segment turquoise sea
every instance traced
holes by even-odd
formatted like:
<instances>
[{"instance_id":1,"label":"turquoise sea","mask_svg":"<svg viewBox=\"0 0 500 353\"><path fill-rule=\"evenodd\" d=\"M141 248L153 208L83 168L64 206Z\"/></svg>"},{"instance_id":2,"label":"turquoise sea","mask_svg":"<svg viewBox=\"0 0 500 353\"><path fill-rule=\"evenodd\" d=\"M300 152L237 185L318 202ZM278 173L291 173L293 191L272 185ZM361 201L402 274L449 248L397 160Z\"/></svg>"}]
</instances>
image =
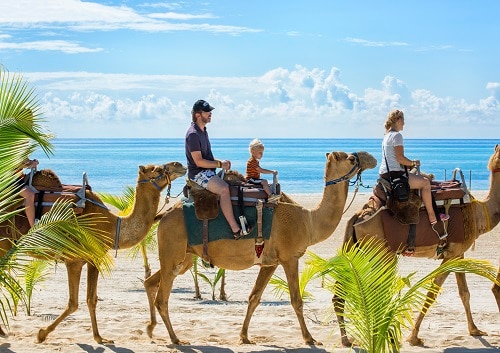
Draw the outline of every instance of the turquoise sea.
<instances>
[{"instance_id":1,"label":"turquoise sea","mask_svg":"<svg viewBox=\"0 0 500 353\"><path fill-rule=\"evenodd\" d=\"M83 171L87 173L90 184L95 191L121 194L126 186L136 184L138 166L152 163L157 164L176 161L186 164L184 152L184 139L56 139L52 141L55 148L53 156L47 157L38 151L33 157L40 160L39 169L51 169L57 173L64 184L81 184ZM366 151L372 154L381 162L381 139L271 139L262 139L266 149L261 162L261 167L279 170L278 176L282 191L289 193L322 193L324 184L325 153L335 151L353 152L358 151ZM487 190L489 186L489 172L486 167L495 146L500 140L480 139L457 140L453 139L440 140L428 139L405 139L405 155L412 159L421 159L422 171L435 174L438 180L450 179L455 168L460 168L464 173L468 187L472 190ZM233 168L244 174L246 162L249 156L248 147L251 138L225 139L211 138L215 158L231 160ZM362 178L363 184L370 187L375 183L378 173L378 168L364 172ZM173 182L171 194L175 195L181 192L184 182L183 178Z\"/></svg>"}]
</instances>

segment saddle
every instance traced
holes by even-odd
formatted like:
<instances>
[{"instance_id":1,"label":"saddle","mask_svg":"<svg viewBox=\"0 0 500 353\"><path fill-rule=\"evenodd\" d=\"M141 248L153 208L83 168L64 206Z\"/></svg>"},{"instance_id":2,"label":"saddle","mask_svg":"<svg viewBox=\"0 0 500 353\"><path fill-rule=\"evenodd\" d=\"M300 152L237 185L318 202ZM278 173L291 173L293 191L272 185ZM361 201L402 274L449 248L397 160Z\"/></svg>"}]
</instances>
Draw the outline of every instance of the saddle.
<instances>
[{"instance_id":1,"label":"saddle","mask_svg":"<svg viewBox=\"0 0 500 353\"><path fill-rule=\"evenodd\" d=\"M91 190L86 174L84 172L82 185L62 184L58 176L52 170L48 169L40 170L32 169L25 177L25 184L35 192L35 218L40 219L40 217L49 211L56 201L61 200L70 201L73 205L75 214L81 214L85 207L85 203L86 199L85 194L85 190ZM22 234L26 234L30 228L29 223L23 213L15 216L14 220L15 224L15 230L8 226L1 225L1 232L5 231L13 239L18 239ZM23 206L21 202L16 208Z\"/></svg>"},{"instance_id":2,"label":"saddle","mask_svg":"<svg viewBox=\"0 0 500 353\"><path fill-rule=\"evenodd\" d=\"M231 202L233 206L237 206L239 213L238 218L242 229L248 229L247 215L245 213L245 208L252 207L256 209L257 234L255 238L255 248L257 258L260 258L264 244L264 238L262 232L262 226L263 222L262 211L263 207L276 207L276 202L269 202L267 193L258 185L247 183L244 177L236 171L227 171L222 178L229 184ZM194 211L197 219L202 221L202 225L203 261L211 265L210 259L208 255L209 229L209 221L217 218L219 214L219 202L218 195L205 189L188 179L183 191L185 197L194 204ZM280 188L278 183L274 184L278 193Z\"/></svg>"},{"instance_id":3,"label":"saddle","mask_svg":"<svg viewBox=\"0 0 500 353\"><path fill-rule=\"evenodd\" d=\"M59 200L69 201L73 203L74 207L74 212L80 215L85 207L86 198L84 193L88 190L91 190L86 173L83 174L82 185L62 184L57 176L51 169L45 169L47 170L33 171L27 175L28 181L27 185L33 189L36 193L35 198L35 217L39 219L43 214L47 213L56 201ZM50 183L46 181L50 179Z\"/></svg>"},{"instance_id":4,"label":"saddle","mask_svg":"<svg viewBox=\"0 0 500 353\"><path fill-rule=\"evenodd\" d=\"M438 243L437 255L441 255L450 236L464 238L464 232L463 227L459 227L461 218L457 210L471 201L469 192L466 185L464 176L460 169L456 168L453 174L453 179L446 181L431 181L431 193L437 207L444 208L445 212L452 216L448 224L452 225L452 219L457 223L457 227L449 227L440 224L434 228L430 226L426 211L421 199L416 190L411 190L409 201L401 202L390 198L390 182L380 178L373 189L370 205L361 215L363 220L369 219L380 211L385 235L389 245L394 252L398 249L410 249L407 253L403 250L403 254L411 255L411 250L418 246ZM401 236L406 237L406 241L402 240ZM453 205L455 209L449 209ZM440 235L443 239L439 241Z\"/></svg>"}]
</instances>

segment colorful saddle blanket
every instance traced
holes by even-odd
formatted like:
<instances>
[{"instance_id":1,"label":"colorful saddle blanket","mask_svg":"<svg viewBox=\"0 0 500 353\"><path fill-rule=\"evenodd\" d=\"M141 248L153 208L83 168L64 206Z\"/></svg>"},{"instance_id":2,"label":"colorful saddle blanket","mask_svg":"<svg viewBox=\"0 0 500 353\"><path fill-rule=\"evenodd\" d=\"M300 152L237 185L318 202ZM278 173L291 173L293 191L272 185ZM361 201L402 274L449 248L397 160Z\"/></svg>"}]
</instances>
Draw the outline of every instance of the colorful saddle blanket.
<instances>
[{"instance_id":1,"label":"colorful saddle blanket","mask_svg":"<svg viewBox=\"0 0 500 353\"><path fill-rule=\"evenodd\" d=\"M202 231L203 221L197 218L195 212L194 202L186 201L183 204L183 210L186 229L188 236L188 245L193 246L203 244L202 235ZM224 239L234 239L230 227L221 211L217 217L208 221L208 226L209 242ZM263 207L262 214L262 235L267 241L270 237L274 212L274 207ZM258 233L257 226L257 211L255 206L246 206L244 209L244 215L249 223L253 228L252 232L240 239L248 239L257 237ZM234 215L238 215L240 211L238 207L233 206Z\"/></svg>"}]
</instances>

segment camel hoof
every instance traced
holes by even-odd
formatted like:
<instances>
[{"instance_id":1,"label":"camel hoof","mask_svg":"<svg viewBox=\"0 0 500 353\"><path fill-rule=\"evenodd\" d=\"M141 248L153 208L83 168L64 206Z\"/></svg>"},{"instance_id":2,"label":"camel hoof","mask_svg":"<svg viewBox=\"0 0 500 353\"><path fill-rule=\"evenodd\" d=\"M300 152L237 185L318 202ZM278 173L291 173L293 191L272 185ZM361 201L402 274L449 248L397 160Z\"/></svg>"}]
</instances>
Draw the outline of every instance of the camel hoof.
<instances>
[{"instance_id":1,"label":"camel hoof","mask_svg":"<svg viewBox=\"0 0 500 353\"><path fill-rule=\"evenodd\" d=\"M321 346L323 345L322 342L317 341L313 339L309 340L308 339L305 343L308 345L317 346Z\"/></svg>"},{"instance_id":2,"label":"camel hoof","mask_svg":"<svg viewBox=\"0 0 500 353\"><path fill-rule=\"evenodd\" d=\"M478 329L476 329L470 332L470 336L488 336L488 333L480 330Z\"/></svg>"},{"instance_id":3,"label":"camel hoof","mask_svg":"<svg viewBox=\"0 0 500 353\"><path fill-rule=\"evenodd\" d=\"M242 344L253 344L255 343L251 341L246 337L241 337L239 341L240 346Z\"/></svg>"},{"instance_id":4,"label":"camel hoof","mask_svg":"<svg viewBox=\"0 0 500 353\"><path fill-rule=\"evenodd\" d=\"M41 343L45 341L47 337L48 333L49 332L45 329L40 329L38 333L36 343Z\"/></svg>"},{"instance_id":5,"label":"camel hoof","mask_svg":"<svg viewBox=\"0 0 500 353\"><path fill-rule=\"evenodd\" d=\"M177 345L190 345L190 342L189 341L185 341L177 339L175 340L176 341L172 340L172 344Z\"/></svg>"},{"instance_id":6,"label":"camel hoof","mask_svg":"<svg viewBox=\"0 0 500 353\"><path fill-rule=\"evenodd\" d=\"M415 336L410 336L409 338L408 336L407 342L412 346L423 346L424 344L423 340Z\"/></svg>"},{"instance_id":7,"label":"camel hoof","mask_svg":"<svg viewBox=\"0 0 500 353\"><path fill-rule=\"evenodd\" d=\"M151 338L153 338L153 332L156 325L154 324L149 324L146 329L148 337Z\"/></svg>"},{"instance_id":8,"label":"camel hoof","mask_svg":"<svg viewBox=\"0 0 500 353\"><path fill-rule=\"evenodd\" d=\"M114 341L113 340L105 339L99 336L94 338L97 343L100 344L106 345L107 344L114 344Z\"/></svg>"},{"instance_id":9,"label":"camel hoof","mask_svg":"<svg viewBox=\"0 0 500 353\"><path fill-rule=\"evenodd\" d=\"M347 347L348 348L353 346L353 343L346 337L342 337L341 342L341 343L343 347Z\"/></svg>"}]
</instances>

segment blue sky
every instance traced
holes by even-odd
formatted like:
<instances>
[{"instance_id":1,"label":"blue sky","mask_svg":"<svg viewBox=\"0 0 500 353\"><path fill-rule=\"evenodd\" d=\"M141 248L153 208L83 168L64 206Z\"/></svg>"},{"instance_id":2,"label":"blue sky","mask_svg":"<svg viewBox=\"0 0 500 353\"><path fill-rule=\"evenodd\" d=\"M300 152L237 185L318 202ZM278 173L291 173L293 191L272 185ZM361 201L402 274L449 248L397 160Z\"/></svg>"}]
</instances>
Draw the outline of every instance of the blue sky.
<instances>
[{"instance_id":1,"label":"blue sky","mask_svg":"<svg viewBox=\"0 0 500 353\"><path fill-rule=\"evenodd\" d=\"M206 99L216 108L209 129L211 137L284 137L381 138L386 114L393 108L404 109L406 117L405 138L498 138L500 129L500 2L495 0L463 1L347 1L325 0L292 1L270 0L183 1L179 2L155 1L1 0L0 25L0 64L11 73L21 73L35 89L43 109L47 127L58 137L183 137L190 122L190 108L198 98Z\"/></svg>"}]
</instances>

